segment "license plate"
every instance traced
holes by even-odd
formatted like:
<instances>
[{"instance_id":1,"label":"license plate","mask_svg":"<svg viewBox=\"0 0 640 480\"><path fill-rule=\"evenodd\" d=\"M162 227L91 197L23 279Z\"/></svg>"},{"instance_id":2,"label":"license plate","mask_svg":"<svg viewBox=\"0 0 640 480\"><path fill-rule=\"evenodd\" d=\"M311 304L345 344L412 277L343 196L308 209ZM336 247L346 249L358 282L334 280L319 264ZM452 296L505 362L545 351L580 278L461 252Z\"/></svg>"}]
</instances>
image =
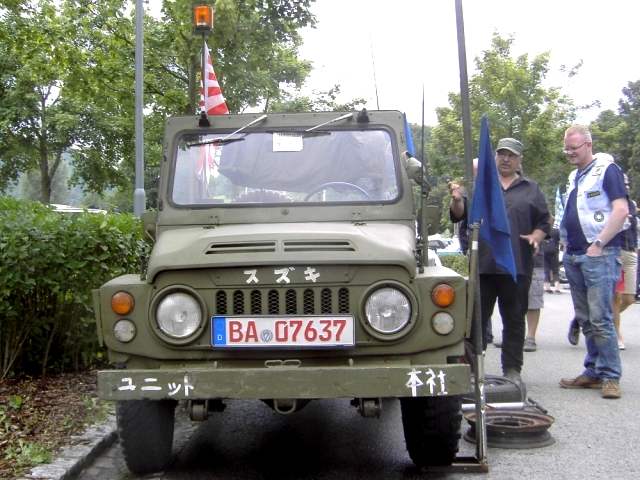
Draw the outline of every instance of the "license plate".
<instances>
[{"instance_id":1,"label":"license plate","mask_svg":"<svg viewBox=\"0 0 640 480\"><path fill-rule=\"evenodd\" d=\"M215 316L211 318L212 324L212 346L217 347L242 347L265 348L297 347L306 348L331 347L346 347L354 345L354 321L352 316L275 316L239 317Z\"/></svg>"}]
</instances>

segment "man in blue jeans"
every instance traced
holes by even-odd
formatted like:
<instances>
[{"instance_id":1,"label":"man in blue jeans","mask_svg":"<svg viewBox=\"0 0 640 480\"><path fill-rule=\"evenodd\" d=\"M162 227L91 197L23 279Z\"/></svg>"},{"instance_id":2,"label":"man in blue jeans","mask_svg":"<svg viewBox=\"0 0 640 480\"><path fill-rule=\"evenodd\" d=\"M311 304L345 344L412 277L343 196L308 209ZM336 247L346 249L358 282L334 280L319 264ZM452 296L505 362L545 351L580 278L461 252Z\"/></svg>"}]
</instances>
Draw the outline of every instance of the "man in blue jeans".
<instances>
[{"instance_id":1,"label":"man in blue jeans","mask_svg":"<svg viewBox=\"0 0 640 480\"><path fill-rule=\"evenodd\" d=\"M606 154L593 155L591 134L586 127L575 125L566 130L564 138L564 152L570 164L578 167L569 175L567 187L567 199L560 230L566 249L563 259L566 274L570 285L575 314L585 336L587 352L584 361L584 372L577 377L560 379L561 388L601 388L602 398L620 398L621 363L613 320L612 303L615 285L620 275L619 255L622 242L621 232L625 226L628 208L622 171L614 164L611 156Z\"/></svg>"}]
</instances>

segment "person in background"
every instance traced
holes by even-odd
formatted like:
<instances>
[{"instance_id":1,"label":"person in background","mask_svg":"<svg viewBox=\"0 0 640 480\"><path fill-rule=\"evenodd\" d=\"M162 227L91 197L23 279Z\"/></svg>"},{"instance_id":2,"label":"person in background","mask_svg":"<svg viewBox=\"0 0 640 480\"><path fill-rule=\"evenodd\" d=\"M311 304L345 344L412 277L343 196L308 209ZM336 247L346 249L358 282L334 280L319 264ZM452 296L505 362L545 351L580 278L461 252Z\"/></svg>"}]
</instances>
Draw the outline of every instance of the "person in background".
<instances>
[{"instance_id":1,"label":"person in background","mask_svg":"<svg viewBox=\"0 0 640 480\"><path fill-rule=\"evenodd\" d=\"M637 227L636 229L638 241L637 248L637 254L639 259L640 257L640 213L637 213L636 218ZM636 270L638 270L636 281L636 303L640 303L640 267Z\"/></svg>"},{"instance_id":2,"label":"person in background","mask_svg":"<svg viewBox=\"0 0 640 480\"><path fill-rule=\"evenodd\" d=\"M567 187L566 183L558 186L556 191L555 206L555 217L553 225L553 229L559 229L563 218L565 205L567 198ZM567 337L570 344L575 346L578 345L580 336L580 326L574 315L570 323L569 329ZM561 238L559 238L558 245L560 251L564 252L565 246Z\"/></svg>"},{"instance_id":3,"label":"person in background","mask_svg":"<svg viewBox=\"0 0 640 480\"><path fill-rule=\"evenodd\" d=\"M544 282L544 291L548 293L561 293L559 282L559 228L552 227L549 237L543 243Z\"/></svg>"},{"instance_id":4,"label":"person in background","mask_svg":"<svg viewBox=\"0 0 640 480\"><path fill-rule=\"evenodd\" d=\"M449 192L451 196L450 211L450 220L454 223L459 223L458 232L458 236L462 253L466 255L468 250L469 232L468 221L466 213L467 199L462 182L458 181L452 181L448 183ZM478 158L472 159L472 168L474 180L477 174L478 162Z\"/></svg>"},{"instance_id":5,"label":"person in background","mask_svg":"<svg viewBox=\"0 0 640 480\"><path fill-rule=\"evenodd\" d=\"M622 233L628 213L628 208L622 172L614 163L610 155L603 154L593 155L591 134L585 126L575 125L564 131L564 152L570 164L576 167L569 175L565 209L560 228L562 242L566 245L563 261L571 292L576 318L585 336L587 350L583 372L575 378L562 378L559 385L563 388L600 388L603 398L621 398L621 391L619 383L622 373L621 363L612 313L612 303L615 284L620 276L620 267L618 260L622 243Z\"/></svg>"},{"instance_id":6,"label":"person in background","mask_svg":"<svg viewBox=\"0 0 640 480\"><path fill-rule=\"evenodd\" d=\"M623 231L623 242L621 248L620 256L622 264L622 275L620 281L620 288L616 288L613 306L613 320L617 335L619 349L624 351L625 347L623 338L621 333L620 320L621 313L635 302L637 270L638 261L637 248L637 209L635 204L627 195L628 207L629 211L628 218L630 224L629 228ZM626 191L629 192L629 180L627 175L623 173Z\"/></svg>"},{"instance_id":7,"label":"person in background","mask_svg":"<svg viewBox=\"0 0 640 480\"><path fill-rule=\"evenodd\" d=\"M517 383L522 383L521 376L525 330L525 317L528 307L528 295L533 268L533 252L537 251L550 230L550 217L545 198L537 183L521 175L523 147L521 142L512 138L502 138L497 144L495 160L500 184L503 192L507 216L509 220L511 235L511 242L517 274L515 283L511 275L497 266L490 248L481 240L479 247L479 267L481 310L483 333L483 349L488 343L488 332L492 314L497 301L503 325L501 363L504 376ZM450 210L453 221L466 217L465 202L457 199L456 192L452 191Z\"/></svg>"},{"instance_id":8,"label":"person in background","mask_svg":"<svg viewBox=\"0 0 640 480\"><path fill-rule=\"evenodd\" d=\"M533 352L537 350L536 335L542 308L544 307L544 294L543 287L545 275L545 254L541 250L533 256L533 271L531 283L528 296L528 307L526 316L527 324L527 333L525 339L523 348L524 352Z\"/></svg>"}]
</instances>

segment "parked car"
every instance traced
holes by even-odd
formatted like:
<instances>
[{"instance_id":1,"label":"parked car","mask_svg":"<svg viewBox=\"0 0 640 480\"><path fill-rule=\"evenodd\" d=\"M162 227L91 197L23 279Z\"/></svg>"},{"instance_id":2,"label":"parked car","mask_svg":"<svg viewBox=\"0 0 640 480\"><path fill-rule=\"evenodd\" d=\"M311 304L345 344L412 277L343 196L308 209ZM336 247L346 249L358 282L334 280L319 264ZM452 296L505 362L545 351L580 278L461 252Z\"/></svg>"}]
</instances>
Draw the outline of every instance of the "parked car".
<instances>
[{"instance_id":1,"label":"parked car","mask_svg":"<svg viewBox=\"0 0 640 480\"><path fill-rule=\"evenodd\" d=\"M453 237L448 239L447 243L444 249L438 251L438 255L454 255L462 253L459 240L457 237Z\"/></svg>"},{"instance_id":2,"label":"parked car","mask_svg":"<svg viewBox=\"0 0 640 480\"><path fill-rule=\"evenodd\" d=\"M429 239L428 244L428 248L437 252L446 248L446 245L444 241L437 239Z\"/></svg>"}]
</instances>

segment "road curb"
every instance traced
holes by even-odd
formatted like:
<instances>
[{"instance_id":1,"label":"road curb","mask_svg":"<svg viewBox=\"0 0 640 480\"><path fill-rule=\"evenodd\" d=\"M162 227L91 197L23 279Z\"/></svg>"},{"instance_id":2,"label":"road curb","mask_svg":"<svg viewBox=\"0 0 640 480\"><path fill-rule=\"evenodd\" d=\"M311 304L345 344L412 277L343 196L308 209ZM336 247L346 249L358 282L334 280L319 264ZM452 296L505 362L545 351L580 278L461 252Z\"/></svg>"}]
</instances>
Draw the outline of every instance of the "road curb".
<instances>
[{"instance_id":1,"label":"road curb","mask_svg":"<svg viewBox=\"0 0 640 480\"><path fill-rule=\"evenodd\" d=\"M90 464L103 452L114 443L117 438L116 420L114 415L109 415L104 422L90 426L82 434L71 437L70 443L61 450L53 462L35 467L27 474L19 480L70 480L76 478L81 471Z\"/></svg>"}]
</instances>

